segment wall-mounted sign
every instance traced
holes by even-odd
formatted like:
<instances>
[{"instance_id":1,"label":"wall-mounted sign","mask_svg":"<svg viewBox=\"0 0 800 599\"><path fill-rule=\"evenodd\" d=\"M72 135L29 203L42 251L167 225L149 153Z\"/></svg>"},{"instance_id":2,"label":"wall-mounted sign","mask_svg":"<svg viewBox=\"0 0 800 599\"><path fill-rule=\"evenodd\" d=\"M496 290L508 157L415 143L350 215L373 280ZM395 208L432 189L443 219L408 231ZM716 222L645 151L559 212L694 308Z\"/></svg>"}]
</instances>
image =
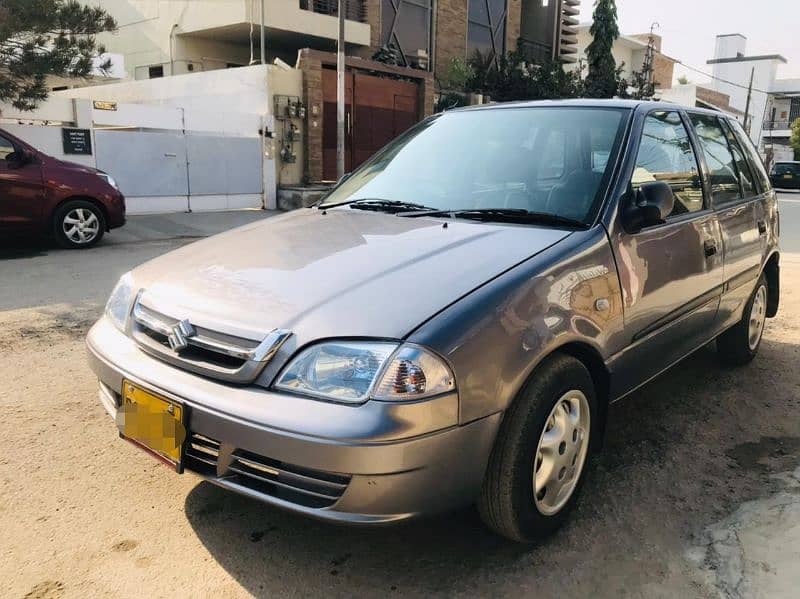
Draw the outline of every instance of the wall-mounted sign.
<instances>
[{"instance_id":1,"label":"wall-mounted sign","mask_svg":"<svg viewBox=\"0 0 800 599\"><path fill-rule=\"evenodd\" d=\"M97 101L96 99L93 103L95 109L100 110L113 111L117 111L117 102L101 101Z\"/></svg>"},{"instance_id":2,"label":"wall-mounted sign","mask_svg":"<svg viewBox=\"0 0 800 599\"><path fill-rule=\"evenodd\" d=\"M64 154L81 155L92 155L91 131L88 129L72 129L64 128L62 130L63 150Z\"/></svg>"}]
</instances>

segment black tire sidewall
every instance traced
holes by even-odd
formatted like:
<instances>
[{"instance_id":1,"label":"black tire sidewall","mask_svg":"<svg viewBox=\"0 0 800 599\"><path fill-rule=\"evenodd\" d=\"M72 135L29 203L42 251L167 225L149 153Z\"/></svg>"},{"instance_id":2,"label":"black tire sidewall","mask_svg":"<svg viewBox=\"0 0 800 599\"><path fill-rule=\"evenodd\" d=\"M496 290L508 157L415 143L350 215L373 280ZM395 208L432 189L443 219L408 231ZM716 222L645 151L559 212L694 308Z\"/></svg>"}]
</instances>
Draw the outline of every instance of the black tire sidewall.
<instances>
[{"instance_id":1,"label":"black tire sidewall","mask_svg":"<svg viewBox=\"0 0 800 599\"><path fill-rule=\"evenodd\" d=\"M546 376L534 378L523 392L525 401L530 403L521 432L525 438L516 439L522 446L513 466L514 488L512 494L513 508L517 516L519 531L527 538L534 539L549 535L563 524L577 501L590 464L594 439L597 430L598 416L596 394L591 376L583 364L571 357L552 362ZM575 389L579 390L586 396L590 411L590 427L587 454L577 483L570 498L560 511L552 515L542 514L536 506L533 489L534 461L539 439L552 409L564 394Z\"/></svg>"},{"instance_id":2,"label":"black tire sidewall","mask_svg":"<svg viewBox=\"0 0 800 599\"><path fill-rule=\"evenodd\" d=\"M71 200L58 207L54 215L53 222L53 232L57 243L62 247L68 249L84 249L89 248L97 244L102 238L105 232L106 224L103 212L96 204L86 200ZM99 231L95 238L90 242L83 244L78 244L69 239L63 231L63 222L67 214L71 211L78 208L82 208L92 211L98 219L99 223Z\"/></svg>"}]
</instances>

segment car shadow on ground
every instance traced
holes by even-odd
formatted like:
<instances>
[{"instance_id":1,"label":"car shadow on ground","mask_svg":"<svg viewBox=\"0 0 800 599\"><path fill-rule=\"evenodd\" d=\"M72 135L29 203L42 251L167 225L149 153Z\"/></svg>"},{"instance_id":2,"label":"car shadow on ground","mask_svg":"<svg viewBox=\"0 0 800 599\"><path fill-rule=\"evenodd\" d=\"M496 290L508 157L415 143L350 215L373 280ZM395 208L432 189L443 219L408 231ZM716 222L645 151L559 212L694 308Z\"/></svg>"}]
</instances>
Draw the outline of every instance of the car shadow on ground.
<instances>
[{"instance_id":1,"label":"car shadow on ground","mask_svg":"<svg viewBox=\"0 0 800 599\"><path fill-rule=\"evenodd\" d=\"M394 592L416 595L451 594L510 590L549 593L548 589L569 594L626 593L663 582L680 595L676 575L687 585L681 554L692 535L734 509L739 502L769 493L769 473L792 469L800 456L800 418L786 418L776 427L773 410L800 406L796 398L800 377L793 369L800 355L799 346L765 339L756 362L742 369L727 369L719 364L712 343L630 397L611 406L605 448L592 465L578 507L565 527L549 540L536 547L521 546L496 537L483 527L474 508L389 528L352 529L309 520L230 493L203 481L186 497L185 515L209 552L246 590L256 595L280 594L382 596ZM690 585L683 590L693 595L698 590Z\"/></svg>"}]
</instances>

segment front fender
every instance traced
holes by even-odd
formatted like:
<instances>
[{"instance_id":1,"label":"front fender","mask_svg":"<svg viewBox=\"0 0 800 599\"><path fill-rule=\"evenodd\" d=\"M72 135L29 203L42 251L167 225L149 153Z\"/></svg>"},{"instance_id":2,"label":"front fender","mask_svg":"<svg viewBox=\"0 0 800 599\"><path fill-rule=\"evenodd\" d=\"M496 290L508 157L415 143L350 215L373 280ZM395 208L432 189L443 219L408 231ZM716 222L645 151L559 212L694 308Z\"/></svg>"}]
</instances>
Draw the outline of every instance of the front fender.
<instances>
[{"instance_id":1,"label":"front fender","mask_svg":"<svg viewBox=\"0 0 800 599\"><path fill-rule=\"evenodd\" d=\"M603 226L596 226L590 230L577 232L488 282L432 318L412 333L408 340L431 347L446 357L454 369L460 397L459 420L462 424L506 409L539 363L552 352L569 344L580 344L589 348L604 360L617 351L623 342L623 309L620 285L611 249Z\"/></svg>"}]
</instances>

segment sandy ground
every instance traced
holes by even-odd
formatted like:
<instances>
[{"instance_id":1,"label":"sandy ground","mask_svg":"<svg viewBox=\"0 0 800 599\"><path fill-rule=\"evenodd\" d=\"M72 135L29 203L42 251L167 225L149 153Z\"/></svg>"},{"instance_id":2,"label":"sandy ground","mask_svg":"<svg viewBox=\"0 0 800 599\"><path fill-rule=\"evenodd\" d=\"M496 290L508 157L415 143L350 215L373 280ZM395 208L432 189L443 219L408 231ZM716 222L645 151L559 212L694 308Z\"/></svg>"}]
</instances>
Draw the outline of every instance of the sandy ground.
<instances>
[{"instance_id":1,"label":"sandy ground","mask_svg":"<svg viewBox=\"0 0 800 599\"><path fill-rule=\"evenodd\" d=\"M746 369L722 369L711 347L703 349L629 399L612 406L606 448L593 465L580 505L569 525L547 543L532 549L509 544L485 531L473 509L389 529L353 530L310 521L219 490L191 475L179 476L117 438L115 427L96 399L96 383L84 359L83 338L118 274L144 260L185 242L178 240L101 247L82 255L54 250L8 255L0 263L0 582L1 597L159 597L496 595L638 597L796 596L800 539L800 407L800 256L784 259L782 308L779 318L769 322L759 358Z\"/></svg>"}]
</instances>

